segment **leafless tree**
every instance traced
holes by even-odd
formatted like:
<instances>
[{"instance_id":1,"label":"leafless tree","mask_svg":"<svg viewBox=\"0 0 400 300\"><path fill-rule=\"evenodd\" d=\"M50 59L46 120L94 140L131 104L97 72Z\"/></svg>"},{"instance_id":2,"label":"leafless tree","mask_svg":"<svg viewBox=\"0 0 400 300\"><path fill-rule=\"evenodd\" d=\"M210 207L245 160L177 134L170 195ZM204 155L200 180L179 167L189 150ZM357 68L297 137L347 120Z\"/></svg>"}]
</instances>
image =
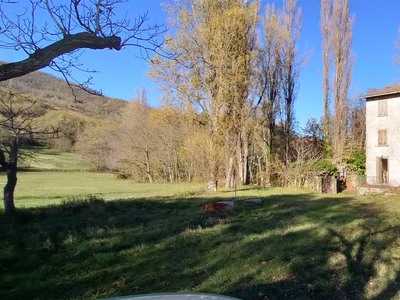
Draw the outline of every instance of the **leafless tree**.
<instances>
[{"instance_id":1,"label":"leafless tree","mask_svg":"<svg viewBox=\"0 0 400 300\"><path fill-rule=\"evenodd\" d=\"M306 181L316 174L316 170L315 166L316 162L323 157L313 148L313 142L311 137L297 137L292 141L295 147L292 148L291 157L293 155L294 161L286 165L280 162L279 164L274 166L275 170L275 174L281 178L283 185L291 187L304 187Z\"/></svg>"},{"instance_id":2,"label":"leafless tree","mask_svg":"<svg viewBox=\"0 0 400 300\"><path fill-rule=\"evenodd\" d=\"M331 32L330 28L332 23L331 18L333 8L331 0L321 0L321 18L320 25L322 36L322 49L323 71L323 105L324 111L323 122L323 126L324 136L327 148L329 148L329 142L330 138L329 134L330 122L330 111L329 107L330 103L329 95L330 89L330 79L329 75L330 69L330 48Z\"/></svg>"},{"instance_id":3,"label":"leafless tree","mask_svg":"<svg viewBox=\"0 0 400 300\"><path fill-rule=\"evenodd\" d=\"M24 147L34 140L52 137L58 134L58 129L43 130L39 128L35 122L40 113L35 106L36 102L20 94L14 93L1 87L0 94L0 165L6 170L7 176L7 182L4 188L4 204L6 213L12 213L15 211L14 198L14 192L17 182L17 169L18 161L24 156Z\"/></svg>"},{"instance_id":4,"label":"leafless tree","mask_svg":"<svg viewBox=\"0 0 400 300\"><path fill-rule=\"evenodd\" d=\"M360 97L355 97L349 104L347 109L348 113L348 138L347 138L349 142L347 146L350 153L356 151L365 150L366 130L366 109L365 100Z\"/></svg>"},{"instance_id":5,"label":"leafless tree","mask_svg":"<svg viewBox=\"0 0 400 300\"><path fill-rule=\"evenodd\" d=\"M49 67L61 73L70 86L77 86L90 92L96 93L86 87L91 78L84 82L78 82L72 75L72 70L86 71L79 62L80 53L82 49L112 49L118 51L125 47L131 46L139 48L144 57L148 57L149 52L157 52L163 41L157 38L167 30L161 25L147 25L148 14L138 15L134 20L130 20L126 15L118 16L117 11L122 3L129 2L125 0L77 0L63 1L41 0L17 1L0 0L0 48L22 51L29 57L17 62L7 63L0 66L0 82L27 74L45 67Z\"/></svg>"},{"instance_id":6,"label":"leafless tree","mask_svg":"<svg viewBox=\"0 0 400 300\"><path fill-rule=\"evenodd\" d=\"M120 162L121 168L129 177L138 172L136 178L140 177L145 179L147 182L152 183L154 179L152 174L154 170L153 164L154 160L152 159L154 154L158 149L158 141L153 127L150 123L151 108L148 106L146 90L143 87L141 94L137 91L137 95L128 105L122 115L121 124L121 128L116 137L117 141L113 146L113 151Z\"/></svg>"},{"instance_id":7,"label":"leafless tree","mask_svg":"<svg viewBox=\"0 0 400 300\"><path fill-rule=\"evenodd\" d=\"M281 58L284 40L282 25L282 13L276 10L274 5L267 4L263 21L263 36L264 44L260 50L259 91L259 99L256 105L259 109L262 116L259 134L264 143L265 168L264 172L265 176L264 183L268 185L270 182L269 176L271 172L272 158L272 154L277 116L280 109L280 102L281 96L283 63Z\"/></svg>"},{"instance_id":8,"label":"leafless tree","mask_svg":"<svg viewBox=\"0 0 400 300\"><path fill-rule=\"evenodd\" d=\"M316 162L323 157L323 144L321 126L313 117L312 119L308 120L306 126L299 135L292 136L291 142L292 144L290 155L290 164L285 164L281 161L275 161L274 169L275 173L279 177L281 181L280 183L285 186L296 187L304 187L305 183L315 175L317 174Z\"/></svg>"},{"instance_id":9,"label":"leafless tree","mask_svg":"<svg viewBox=\"0 0 400 300\"><path fill-rule=\"evenodd\" d=\"M289 0L284 3L282 14L282 28L284 37L282 47L282 65L283 69L282 74L282 80L283 104L284 120L283 124L284 128L284 136L285 164L290 164L290 141L293 133L294 113L294 105L297 95L299 84L298 80L300 75L301 67L305 62L306 57L300 57L296 45L301 29L301 8L296 10L296 0Z\"/></svg>"},{"instance_id":10,"label":"leafless tree","mask_svg":"<svg viewBox=\"0 0 400 300\"><path fill-rule=\"evenodd\" d=\"M354 22L354 18L350 13L348 0L322 0L322 15L321 26L324 43L324 91L324 107L328 104L327 100L332 93L334 113L332 117L332 129L329 135L332 152L332 157L338 164L343 158L343 153L346 141L347 115L346 110L348 98L348 93L351 81L354 61L354 56L352 52L352 29ZM325 110L325 120L327 112L329 111ZM329 130L325 127L324 131ZM326 89L330 87L330 91Z\"/></svg>"}]
</instances>

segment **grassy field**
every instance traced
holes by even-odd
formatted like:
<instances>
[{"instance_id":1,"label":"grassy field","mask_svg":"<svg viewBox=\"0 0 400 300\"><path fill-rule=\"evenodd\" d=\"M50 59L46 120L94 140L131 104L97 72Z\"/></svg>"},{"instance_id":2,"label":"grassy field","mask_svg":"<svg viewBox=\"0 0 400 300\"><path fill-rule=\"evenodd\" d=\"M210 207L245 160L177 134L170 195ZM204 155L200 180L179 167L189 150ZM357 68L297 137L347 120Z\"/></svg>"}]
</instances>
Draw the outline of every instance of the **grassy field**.
<instances>
[{"instance_id":1,"label":"grassy field","mask_svg":"<svg viewBox=\"0 0 400 300\"><path fill-rule=\"evenodd\" d=\"M58 204L63 201L85 197L89 195L98 197L107 200L138 198L147 198L176 196L189 194L203 189L204 185L196 183L192 184L159 184L155 185L141 184L134 184L128 180L118 180L114 174L89 172L89 166L85 160L76 154L70 153L66 153L55 150L44 149L32 156L34 158L27 161L22 164L22 171L18 172L18 181L15 193L15 203L16 207L25 207L44 206L54 204ZM0 186L4 186L6 181L5 173L0 173ZM1 201L0 208L4 207Z\"/></svg>"},{"instance_id":2,"label":"grassy field","mask_svg":"<svg viewBox=\"0 0 400 300\"><path fill-rule=\"evenodd\" d=\"M20 163L21 167L30 168L34 170L48 171L78 171L87 170L90 168L90 164L82 157L74 153L62 152L54 149L34 148L32 153L28 157L28 158Z\"/></svg>"},{"instance_id":3,"label":"grassy field","mask_svg":"<svg viewBox=\"0 0 400 300\"><path fill-rule=\"evenodd\" d=\"M20 208L14 217L0 215L0 299L93 299L142 293L187 291L222 294L244 299L400 299L400 214L399 196L384 197L380 196L356 197L349 195L319 195L298 191L286 191L282 189L239 189L237 205L227 212L205 212L201 206L210 201L231 200L233 194L231 190L224 190L214 194L203 192L195 185L138 185L90 173L76 173L74 180L69 173L53 172L53 178L42 177L52 182L52 191L44 191L45 186L36 175L50 176L46 172L36 173L28 172L21 175L18 185L20 195L27 196L17 202ZM247 198L259 198L264 201L261 205L243 203ZM70 186L70 191L62 187L65 182ZM79 190L79 186L93 187ZM37 205L58 202L47 206ZM40 184L36 191L29 191ZM112 200L105 202L100 197Z\"/></svg>"},{"instance_id":4,"label":"grassy field","mask_svg":"<svg viewBox=\"0 0 400 300\"><path fill-rule=\"evenodd\" d=\"M145 184L134 184L128 180L118 180L115 175L104 173L78 172L20 172L18 176L18 182L15 193L15 201L16 207L25 207L40 206L60 203L66 200L93 195L108 200L116 199L147 198L177 196L201 190L204 185L198 184L159 184L155 185ZM4 186L5 180L5 175L0 178L0 186Z\"/></svg>"}]
</instances>

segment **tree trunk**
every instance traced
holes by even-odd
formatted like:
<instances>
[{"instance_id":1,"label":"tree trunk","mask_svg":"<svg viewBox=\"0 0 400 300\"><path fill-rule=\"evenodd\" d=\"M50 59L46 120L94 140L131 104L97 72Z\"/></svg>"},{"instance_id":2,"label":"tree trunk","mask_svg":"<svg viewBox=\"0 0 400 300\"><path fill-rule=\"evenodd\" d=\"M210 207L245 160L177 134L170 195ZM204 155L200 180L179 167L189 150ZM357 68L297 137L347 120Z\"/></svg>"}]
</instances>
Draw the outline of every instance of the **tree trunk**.
<instances>
[{"instance_id":1,"label":"tree trunk","mask_svg":"<svg viewBox=\"0 0 400 300\"><path fill-rule=\"evenodd\" d=\"M266 187L270 187L270 175L271 171L270 169L271 161L271 157L270 150L267 145L265 152L265 176L263 186Z\"/></svg>"},{"instance_id":2,"label":"tree trunk","mask_svg":"<svg viewBox=\"0 0 400 300\"><path fill-rule=\"evenodd\" d=\"M264 178L265 176L263 174L262 157L259 155L257 155L257 184L261 186L264 186Z\"/></svg>"},{"instance_id":3,"label":"tree trunk","mask_svg":"<svg viewBox=\"0 0 400 300\"><path fill-rule=\"evenodd\" d=\"M218 116L216 113L212 119L211 130L211 145L209 157L209 171L208 190L213 192L217 192L218 186L219 166L220 162L220 156L219 141L218 137L219 133L218 120Z\"/></svg>"},{"instance_id":4,"label":"tree trunk","mask_svg":"<svg viewBox=\"0 0 400 300\"><path fill-rule=\"evenodd\" d=\"M10 149L11 151L10 157L10 161L7 162L3 151L0 148L0 165L6 169L7 175L7 182L4 188L4 192L3 196L5 211L6 214L13 214L15 211L14 196L14 192L17 182L17 170L18 148L18 137L16 137L14 141L12 141Z\"/></svg>"},{"instance_id":5,"label":"tree trunk","mask_svg":"<svg viewBox=\"0 0 400 300\"><path fill-rule=\"evenodd\" d=\"M218 188L218 165L216 156L211 156L213 157L210 157L211 162L210 163L210 167L208 185L208 190L214 192L216 192Z\"/></svg>"},{"instance_id":6,"label":"tree trunk","mask_svg":"<svg viewBox=\"0 0 400 300\"><path fill-rule=\"evenodd\" d=\"M174 172L175 176L174 180L175 182L179 182L180 184L181 180L181 174L180 172L178 156L177 155L175 150L174 153Z\"/></svg>"},{"instance_id":7,"label":"tree trunk","mask_svg":"<svg viewBox=\"0 0 400 300\"><path fill-rule=\"evenodd\" d=\"M249 183L249 156L248 145L246 140L245 140L240 143L240 149L238 149L238 170L240 182L243 185L248 185Z\"/></svg>"},{"instance_id":8,"label":"tree trunk","mask_svg":"<svg viewBox=\"0 0 400 300\"><path fill-rule=\"evenodd\" d=\"M270 183L271 177L272 155L272 143L273 143L271 123L270 124L268 130L267 128L266 137L265 154L265 179L264 186L269 187L271 186L271 181Z\"/></svg>"},{"instance_id":9,"label":"tree trunk","mask_svg":"<svg viewBox=\"0 0 400 300\"><path fill-rule=\"evenodd\" d=\"M232 187L233 177L233 163L234 159L233 156L231 156L228 161L228 165L226 171L226 176L225 187L228 188Z\"/></svg>"},{"instance_id":10,"label":"tree trunk","mask_svg":"<svg viewBox=\"0 0 400 300\"><path fill-rule=\"evenodd\" d=\"M218 186L218 180L214 178L210 178L208 182L208 190L213 192L217 192Z\"/></svg>"},{"instance_id":11,"label":"tree trunk","mask_svg":"<svg viewBox=\"0 0 400 300\"><path fill-rule=\"evenodd\" d=\"M186 172L187 179L190 183L192 179L191 171L191 167L189 163L187 163L185 164Z\"/></svg>"},{"instance_id":12,"label":"tree trunk","mask_svg":"<svg viewBox=\"0 0 400 300\"><path fill-rule=\"evenodd\" d=\"M236 150L237 156L238 169L239 181L242 186L243 185L245 184L244 180L244 162L243 143L242 136L239 134L237 141L237 152Z\"/></svg>"},{"instance_id":13,"label":"tree trunk","mask_svg":"<svg viewBox=\"0 0 400 300\"><path fill-rule=\"evenodd\" d=\"M14 192L17 182L17 168L16 163L10 163L7 169L7 182L4 188L4 201L5 213L9 214L13 214L15 211L14 196Z\"/></svg>"},{"instance_id":14,"label":"tree trunk","mask_svg":"<svg viewBox=\"0 0 400 300\"><path fill-rule=\"evenodd\" d=\"M150 170L151 170L150 165L149 152L147 149L145 152L146 169L146 175L148 179L149 183L152 183L153 181Z\"/></svg>"},{"instance_id":15,"label":"tree trunk","mask_svg":"<svg viewBox=\"0 0 400 300\"><path fill-rule=\"evenodd\" d=\"M243 134L244 138L242 143L243 155L243 183L244 185L248 185L249 183L249 150L247 137L246 133Z\"/></svg>"}]
</instances>

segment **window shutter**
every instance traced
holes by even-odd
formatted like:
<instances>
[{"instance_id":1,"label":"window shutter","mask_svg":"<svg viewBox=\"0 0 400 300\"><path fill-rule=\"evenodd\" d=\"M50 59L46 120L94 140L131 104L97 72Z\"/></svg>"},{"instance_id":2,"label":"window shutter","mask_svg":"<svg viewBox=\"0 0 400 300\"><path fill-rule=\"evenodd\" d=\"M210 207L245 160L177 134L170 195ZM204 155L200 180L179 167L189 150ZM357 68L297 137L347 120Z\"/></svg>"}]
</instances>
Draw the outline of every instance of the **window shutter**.
<instances>
[{"instance_id":1,"label":"window shutter","mask_svg":"<svg viewBox=\"0 0 400 300\"><path fill-rule=\"evenodd\" d=\"M387 145L387 131L385 130L378 130L378 145Z\"/></svg>"},{"instance_id":2,"label":"window shutter","mask_svg":"<svg viewBox=\"0 0 400 300\"><path fill-rule=\"evenodd\" d=\"M378 116L387 116L388 114L387 103L387 99L383 99L385 100L378 100Z\"/></svg>"}]
</instances>

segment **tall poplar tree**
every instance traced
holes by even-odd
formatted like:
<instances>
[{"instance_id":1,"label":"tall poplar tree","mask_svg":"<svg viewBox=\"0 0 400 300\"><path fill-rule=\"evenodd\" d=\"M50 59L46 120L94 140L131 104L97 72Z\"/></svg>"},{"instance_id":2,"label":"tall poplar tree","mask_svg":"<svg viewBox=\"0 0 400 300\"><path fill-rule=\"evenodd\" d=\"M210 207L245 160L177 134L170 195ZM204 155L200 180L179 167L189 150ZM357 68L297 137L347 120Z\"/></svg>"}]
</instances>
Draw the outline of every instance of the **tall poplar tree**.
<instances>
[{"instance_id":1,"label":"tall poplar tree","mask_svg":"<svg viewBox=\"0 0 400 300\"><path fill-rule=\"evenodd\" d=\"M349 4L349 0L322 0L321 5L321 29L323 38L324 72L324 107L328 105L327 99L332 96L334 109L332 117L327 116L328 110L325 111L325 119L331 118L332 122L329 137L332 158L339 164L343 158L343 154L346 143L347 115L346 111L349 89L351 81L354 62L354 55L352 51L352 30L354 22L354 17L350 15ZM325 133L330 129L324 128Z\"/></svg>"},{"instance_id":2,"label":"tall poplar tree","mask_svg":"<svg viewBox=\"0 0 400 300\"><path fill-rule=\"evenodd\" d=\"M329 97L330 89L330 79L329 75L331 63L330 60L330 51L331 29L331 19L333 7L333 2L330 0L321 0L321 18L320 25L322 37L322 49L323 71L323 107L324 111L323 120L323 125L322 129L324 134L325 150L330 157L330 101Z\"/></svg>"},{"instance_id":3,"label":"tall poplar tree","mask_svg":"<svg viewBox=\"0 0 400 300\"><path fill-rule=\"evenodd\" d=\"M259 71L259 91L258 89L259 99L257 105L261 116L260 120L259 133L260 137L263 142L264 161L265 169L264 168L263 184L269 185L272 161L275 127L277 118L280 108L283 64L282 59L283 40L282 19L282 15L277 12L274 5L267 4L263 21L263 45L260 50Z\"/></svg>"},{"instance_id":4,"label":"tall poplar tree","mask_svg":"<svg viewBox=\"0 0 400 300\"><path fill-rule=\"evenodd\" d=\"M251 78L256 25L258 20L258 1L250 3L244 0L183 0L174 2L174 6L169 7L170 22L175 33L166 45L165 51L174 56L174 60L164 59L160 57L154 58L150 75L160 84L164 97L196 112L193 116L202 115L201 123L208 128L209 136L204 142L208 149L209 157L209 189L215 191L222 168L228 159L236 153L232 151L240 141L240 135L243 131L246 104L252 82ZM231 147L226 148L226 143L232 137L233 142Z\"/></svg>"},{"instance_id":5,"label":"tall poplar tree","mask_svg":"<svg viewBox=\"0 0 400 300\"><path fill-rule=\"evenodd\" d=\"M294 104L296 99L298 88L298 80L301 67L305 60L305 57L300 57L296 45L297 41L300 35L301 27L301 17L302 13L301 8L296 10L296 0L287 0L283 7L282 16L283 37L282 52L282 65L283 69L282 74L283 111L284 117L283 123L284 135L284 143L285 155L284 159L286 165L290 163L290 144L293 134L293 127L295 119L294 108Z\"/></svg>"}]
</instances>

